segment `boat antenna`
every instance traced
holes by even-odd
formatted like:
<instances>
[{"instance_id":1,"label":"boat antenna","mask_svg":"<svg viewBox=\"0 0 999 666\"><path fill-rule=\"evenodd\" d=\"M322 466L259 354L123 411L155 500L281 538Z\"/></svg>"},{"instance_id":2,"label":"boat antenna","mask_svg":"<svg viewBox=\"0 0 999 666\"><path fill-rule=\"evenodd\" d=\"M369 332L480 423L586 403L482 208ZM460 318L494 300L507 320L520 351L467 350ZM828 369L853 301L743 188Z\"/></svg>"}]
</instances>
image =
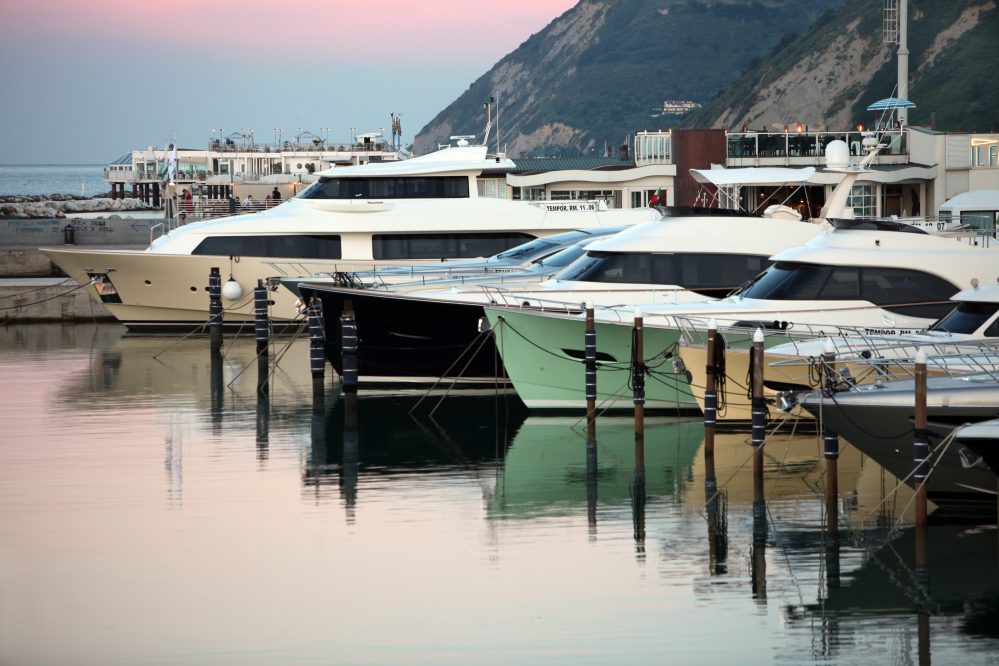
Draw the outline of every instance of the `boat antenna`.
<instances>
[{"instance_id":1,"label":"boat antenna","mask_svg":"<svg viewBox=\"0 0 999 666\"><path fill-rule=\"evenodd\" d=\"M494 101L494 97L490 97L489 101L482 104L487 109L487 123L484 137L482 146L488 146L488 142L490 130L492 125L491 114L492 105Z\"/></svg>"}]
</instances>

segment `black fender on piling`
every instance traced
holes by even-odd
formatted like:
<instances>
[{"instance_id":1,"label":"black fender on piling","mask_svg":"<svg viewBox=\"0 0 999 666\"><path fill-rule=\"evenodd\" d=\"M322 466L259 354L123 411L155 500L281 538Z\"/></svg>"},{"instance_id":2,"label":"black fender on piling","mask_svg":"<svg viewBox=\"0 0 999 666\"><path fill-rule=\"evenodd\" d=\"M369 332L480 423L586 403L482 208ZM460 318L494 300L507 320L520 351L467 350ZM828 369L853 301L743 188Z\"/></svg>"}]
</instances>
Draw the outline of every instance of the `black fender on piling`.
<instances>
[{"instance_id":1,"label":"black fender on piling","mask_svg":"<svg viewBox=\"0 0 999 666\"><path fill-rule=\"evenodd\" d=\"M268 309L269 304L268 300L267 287L264 286L262 279L258 279L258 284L254 291L255 336L257 353L263 355L268 354L269 347L270 327Z\"/></svg>"},{"instance_id":2,"label":"black fender on piling","mask_svg":"<svg viewBox=\"0 0 999 666\"><path fill-rule=\"evenodd\" d=\"M210 271L209 282L209 294L210 302L209 315L210 343L211 351L216 352L221 351L222 345L222 336L223 310L221 300L221 280L220 269L217 267L212 267Z\"/></svg>"},{"instance_id":3,"label":"black fender on piling","mask_svg":"<svg viewBox=\"0 0 999 666\"><path fill-rule=\"evenodd\" d=\"M313 296L310 300L309 307L310 367L313 380L313 394L323 394L325 386L325 367L326 363L325 346L326 338L323 325L322 302L318 297Z\"/></svg>"}]
</instances>

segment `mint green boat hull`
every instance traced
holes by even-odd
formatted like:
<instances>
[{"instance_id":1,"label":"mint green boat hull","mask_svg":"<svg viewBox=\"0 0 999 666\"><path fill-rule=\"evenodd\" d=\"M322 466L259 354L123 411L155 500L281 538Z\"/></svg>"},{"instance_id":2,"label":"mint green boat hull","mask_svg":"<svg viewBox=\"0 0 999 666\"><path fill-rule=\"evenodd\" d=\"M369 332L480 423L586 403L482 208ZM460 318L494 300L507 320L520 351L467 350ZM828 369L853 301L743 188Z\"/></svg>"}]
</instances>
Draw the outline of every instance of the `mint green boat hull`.
<instances>
[{"instance_id":1,"label":"mint green boat hull","mask_svg":"<svg viewBox=\"0 0 999 666\"><path fill-rule=\"evenodd\" d=\"M583 349L585 322L582 318L515 310L491 309L486 310L507 373L524 403L533 410L585 410ZM687 376L674 374L672 360L664 355L681 337L677 329L646 327L644 335L645 362L654 370L646 379L646 409L672 413L699 413L698 405L689 387ZM629 367L632 350L632 326L596 322L598 360L597 387L597 409L634 409Z\"/></svg>"}]
</instances>

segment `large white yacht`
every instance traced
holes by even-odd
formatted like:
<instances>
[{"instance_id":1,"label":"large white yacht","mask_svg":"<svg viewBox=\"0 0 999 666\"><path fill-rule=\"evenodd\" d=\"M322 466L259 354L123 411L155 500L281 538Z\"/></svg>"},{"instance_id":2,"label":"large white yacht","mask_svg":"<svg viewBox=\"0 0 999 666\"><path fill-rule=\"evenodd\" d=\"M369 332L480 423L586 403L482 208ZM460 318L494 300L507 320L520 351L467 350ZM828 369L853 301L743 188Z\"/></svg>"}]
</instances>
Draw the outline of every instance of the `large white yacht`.
<instances>
[{"instance_id":1,"label":"large white yacht","mask_svg":"<svg viewBox=\"0 0 999 666\"><path fill-rule=\"evenodd\" d=\"M332 169L321 173L317 182L283 204L263 212L182 226L153 241L146 251L66 249L42 249L55 264L80 283L130 329L171 329L199 327L207 322L209 303L206 286L211 268L220 268L222 279L236 282L224 290L225 323L238 325L253 317L253 291L258 279L278 276L291 264L298 274L368 270L374 265L408 265L421 262L490 256L536 238L576 229L637 224L659 216L652 208L609 210L599 202L533 202L479 197L476 179L485 169L514 164L502 156L488 156L486 146L473 146L461 139L457 145L409 160ZM277 322L295 318L295 296L284 289L272 292L271 318Z\"/></svg>"}]
</instances>

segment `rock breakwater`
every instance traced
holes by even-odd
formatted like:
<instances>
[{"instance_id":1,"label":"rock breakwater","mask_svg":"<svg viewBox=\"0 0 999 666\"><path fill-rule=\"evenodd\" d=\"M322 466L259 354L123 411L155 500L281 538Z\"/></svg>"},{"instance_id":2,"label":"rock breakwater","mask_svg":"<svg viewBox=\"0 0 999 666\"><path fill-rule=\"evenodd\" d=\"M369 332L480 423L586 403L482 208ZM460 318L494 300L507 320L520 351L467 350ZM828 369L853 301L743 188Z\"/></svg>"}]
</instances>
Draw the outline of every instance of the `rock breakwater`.
<instances>
[{"instance_id":1,"label":"rock breakwater","mask_svg":"<svg viewBox=\"0 0 999 666\"><path fill-rule=\"evenodd\" d=\"M12 195L0 196L0 218L13 219L38 219L61 218L77 213L111 212L113 213L153 209L153 206L136 199L85 198L80 196L63 194L53 195L23 196Z\"/></svg>"}]
</instances>

